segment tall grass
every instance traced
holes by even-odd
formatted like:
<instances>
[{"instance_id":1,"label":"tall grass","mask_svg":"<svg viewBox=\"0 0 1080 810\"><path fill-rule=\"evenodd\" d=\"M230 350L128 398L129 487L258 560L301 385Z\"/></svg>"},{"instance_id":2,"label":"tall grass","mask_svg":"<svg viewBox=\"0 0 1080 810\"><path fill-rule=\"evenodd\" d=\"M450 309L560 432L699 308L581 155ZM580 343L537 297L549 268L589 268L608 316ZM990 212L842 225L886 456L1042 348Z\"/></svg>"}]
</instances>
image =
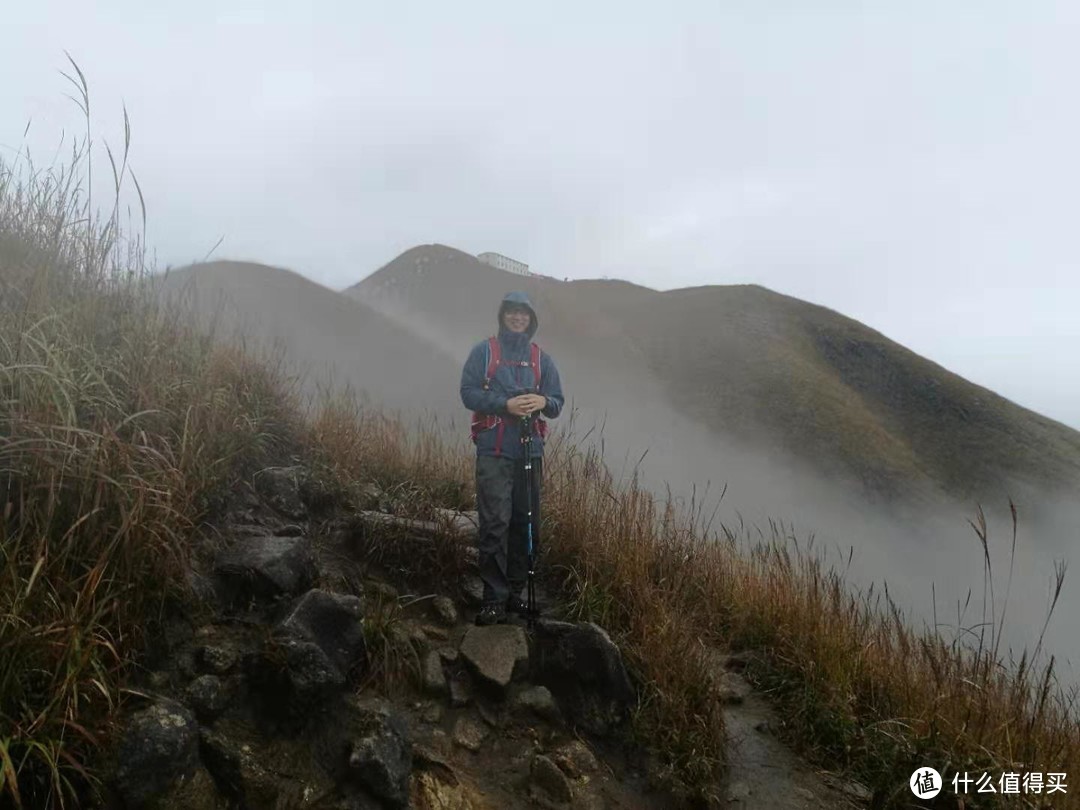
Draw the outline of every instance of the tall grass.
<instances>
[{"instance_id":1,"label":"tall grass","mask_svg":"<svg viewBox=\"0 0 1080 810\"><path fill-rule=\"evenodd\" d=\"M94 206L88 178L96 144L88 136L73 145L68 165L38 167L26 153L0 165L0 491L0 802L36 808L77 805L98 778L87 766L111 732L109 720L125 698L124 684L157 617L184 586L195 528L235 480L274 455L289 451L297 429L295 405L284 381L256 357L218 346L213 336L190 330L178 314L159 306L147 291L148 271L140 238L120 228L120 193L126 176L130 132L125 114L125 143L119 155L107 150L114 180L112 212L104 217ZM75 66L77 104L88 113L90 92Z\"/></svg>"},{"instance_id":2,"label":"tall grass","mask_svg":"<svg viewBox=\"0 0 1080 810\"><path fill-rule=\"evenodd\" d=\"M919 631L887 593L860 592L846 584L843 569L829 565L806 544L798 545L778 523L755 539L749 530L721 526L713 533L694 504L676 514L671 497L660 509L633 479L617 488L594 448L584 451L563 443L549 481L548 510L555 524L547 536L551 559L570 573L566 579L584 612L622 631L640 671L648 674L650 688L678 705L681 715L670 710L647 721L647 739L659 739L678 779L708 794L709 772L718 773L723 761L720 725L710 714L707 694L694 683L706 665L693 655L698 643L755 652L749 674L781 707L787 736L818 762L862 779L887 802L903 803L910 774L921 765L936 763L949 780L954 772L1080 772L1080 729L1075 690L1058 687L1053 658L1040 655L1041 639L1017 661L1005 660L1000 647L1007 604L995 607L985 525L981 512L973 524L985 554L971 562L986 565L989 602L967 631L948 642L929 627ZM1055 570L1054 603L1063 586L1064 568ZM1073 799L1057 794L1055 806L1072 806ZM679 640L670 639L670 625L677 625ZM1013 549L1015 553L1016 515L1014 508Z\"/></svg>"}]
</instances>

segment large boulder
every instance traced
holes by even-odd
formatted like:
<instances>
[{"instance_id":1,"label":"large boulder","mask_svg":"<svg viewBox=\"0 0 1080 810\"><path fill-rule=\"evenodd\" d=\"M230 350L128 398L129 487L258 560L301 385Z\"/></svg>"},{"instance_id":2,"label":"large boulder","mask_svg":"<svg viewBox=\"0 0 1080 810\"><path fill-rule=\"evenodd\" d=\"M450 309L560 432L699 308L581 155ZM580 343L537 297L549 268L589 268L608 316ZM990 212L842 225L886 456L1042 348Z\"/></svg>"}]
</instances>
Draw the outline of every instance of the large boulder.
<instances>
[{"instance_id":1,"label":"large boulder","mask_svg":"<svg viewBox=\"0 0 1080 810\"><path fill-rule=\"evenodd\" d=\"M461 656L479 684L500 697L504 697L511 682L525 674L528 667L529 655L528 644L523 627L505 624L482 627L473 626L468 629L460 647Z\"/></svg>"},{"instance_id":2,"label":"large boulder","mask_svg":"<svg viewBox=\"0 0 1080 810\"><path fill-rule=\"evenodd\" d=\"M242 605L254 599L265 599L269 600L298 595L309 589L316 576L315 560L308 540L304 538L264 536L247 538L217 556L214 569L223 601L232 605Z\"/></svg>"},{"instance_id":3,"label":"large boulder","mask_svg":"<svg viewBox=\"0 0 1080 810\"><path fill-rule=\"evenodd\" d=\"M559 703L565 716L576 726L596 735L605 735L625 720L636 695L618 648L603 629L593 623L573 623L542 619L535 626L533 660L533 681L548 687Z\"/></svg>"},{"instance_id":4,"label":"large boulder","mask_svg":"<svg viewBox=\"0 0 1080 810\"><path fill-rule=\"evenodd\" d=\"M185 707L172 701L163 700L133 714L127 724L120 741L118 752L119 762L116 773L116 786L127 807L140 808L150 806L179 780L194 778L199 766L199 745L198 726L194 715Z\"/></svg>"},{"instance_id":5,"label":"large boulder","mask_svg":"<svg viewBox=\"0 0 1080 810\"><path fill-rule=\"evenodd\" d=\"M285 634L315 643L343 675L347 676L366 659L366 648L363 621L364 603L359 597L332 593L318 589L313 589L304 594L281 624L279 629Z\"/></svg>"},{"instance_id":6,"label":"large boulder","mask_svg":"<svg viewBox=\"0 0 1080 810\"><path fill-rule=\"evenodd\" d=\"M260 721L268 726L270 731L294 732L319 721L330 702L344 690L346 678L340 669L318 644L295 636L275 635L259 653L250 656L245 660L250 697Z\"/></svg>"},{"instance_id":7,"label":"large boulder","mask_svg":"<svg viewBox=\"0 0 1080 810\"><path fill-rule=\"evenodd\" d=\"M225 711L231 700L230 690L217 675L207 674L198 677L185 688L185 698L187 705L191 707L202 722L212 722Z\"/></svg>"},{"instance_id":8,"label":"large boulder","mask_svg":"<svg viewBox=\"0 0 1080 810\"><path fill-rule=\"evenodd\" d=\"M252 700L262 720L294 732L317 721L330 702L344 690L352 674L366 659L366 648L363 630L363 602L358 597L336 594L314 589L301 597L259 650L245 657L245 667Z\"/></svg>"}]
</instances>

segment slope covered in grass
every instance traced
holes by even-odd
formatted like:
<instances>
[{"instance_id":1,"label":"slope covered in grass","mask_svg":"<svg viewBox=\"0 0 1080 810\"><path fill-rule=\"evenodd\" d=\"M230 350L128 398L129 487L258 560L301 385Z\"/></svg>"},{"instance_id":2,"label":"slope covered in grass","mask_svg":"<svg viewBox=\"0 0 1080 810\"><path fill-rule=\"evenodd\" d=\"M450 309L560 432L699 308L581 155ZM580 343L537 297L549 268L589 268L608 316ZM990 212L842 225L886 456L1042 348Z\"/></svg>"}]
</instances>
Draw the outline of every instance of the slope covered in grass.
<instances>
[{"instance_id":1,"label":"slope covered in grass","mask_svg":"<svg viewBox=\"0 0 1080 810\"><path fill-rule=\"evenodd\" d=\"M154 279L164 300L182 305L206 326L213 324L227 337L238 336L267 347L277 347L280 358L300 378L301 390L315 398L319 389L350 384L383 407L435 412L457 406L456 389L460 372L457 358L419 338L415 333L368 306L323 287L292 271L248 262L220 261L171 270Z\"/></svg>"},{"instance_id":2,"label":"slope covered in grass","mask_svg":"<svg viewBox=\"0 0 1080 810\"><path fill-rule=\"evenodd\" d=\"M442 333L462 341L489 322L503 292L516 286L530 291L543 313L541 340L582 379L604 376L623 381L629 391L650 384L664 391L674 409L721 434L733 435L766 450L789 454L825 476L839 476L870 494L888 498L938 487L957 499L1002 500L1011 482L1023 481L1031 488L1068 489L1080 483L1080 433L1015 404L940 367L861 324L836 312L755 286L711 286L660 292L618 281L561 281L512 275L483 264L467 254L438 244L413 248L345 292L376 308L437 324Z\"/></svg>"}]
</instances>

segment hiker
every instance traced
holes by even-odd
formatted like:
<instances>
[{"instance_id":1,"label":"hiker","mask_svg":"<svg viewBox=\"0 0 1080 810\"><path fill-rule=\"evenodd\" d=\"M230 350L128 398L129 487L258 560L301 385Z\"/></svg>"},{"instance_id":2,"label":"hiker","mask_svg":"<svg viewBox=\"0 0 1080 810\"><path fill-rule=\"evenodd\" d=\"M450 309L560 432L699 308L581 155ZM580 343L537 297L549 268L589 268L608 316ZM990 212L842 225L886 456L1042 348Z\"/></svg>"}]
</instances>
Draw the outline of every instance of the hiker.
<instances>
[{"instance_id":1,"label":"hiker","mask_svg":"<svg viewBox=\"0 0 1080 810\"><path fill-rule=\"evenodd\" d=\"M509 613L524 617L529 606L520 598L529 572L528 540L529 508L524 458L527 448L532 459L532 539L534 551L538 548L543 445L547 425L542 417L556 418L565 403L555 362L532 341L539 322L526 292L511 292L504 297L498 312L499 334L474 345L463 368L460 391L462 403L473 412L472 437L477 449L476 486L479 527L478 540L479 572L484 587L483 602L475 623L481 626L505 622ZM525 416L530 424L529 435L522 431ZM528 444L522 442L524 435L532 436Z\"/></svg>"}]
</instances>

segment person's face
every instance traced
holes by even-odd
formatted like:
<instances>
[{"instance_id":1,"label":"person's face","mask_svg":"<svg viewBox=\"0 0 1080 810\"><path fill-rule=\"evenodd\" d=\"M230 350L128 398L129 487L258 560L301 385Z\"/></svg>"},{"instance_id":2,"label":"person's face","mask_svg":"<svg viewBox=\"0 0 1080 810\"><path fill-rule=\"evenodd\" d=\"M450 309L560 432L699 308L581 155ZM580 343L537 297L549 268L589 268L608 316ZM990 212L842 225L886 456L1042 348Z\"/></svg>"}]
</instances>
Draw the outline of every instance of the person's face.
<instances>
[{"instance_id":1,"label":"person's face","mask_svg":"<svg viewBox=\"0 0 1080 810\"><path fill-rule=\"evenodd\" d=\"M503 320L504 324L508 330L517 333L522 333L527 331L531 322L530 312L527 308L520 306L510 306L504 311Z\"/></svg>"}]
</instances>

